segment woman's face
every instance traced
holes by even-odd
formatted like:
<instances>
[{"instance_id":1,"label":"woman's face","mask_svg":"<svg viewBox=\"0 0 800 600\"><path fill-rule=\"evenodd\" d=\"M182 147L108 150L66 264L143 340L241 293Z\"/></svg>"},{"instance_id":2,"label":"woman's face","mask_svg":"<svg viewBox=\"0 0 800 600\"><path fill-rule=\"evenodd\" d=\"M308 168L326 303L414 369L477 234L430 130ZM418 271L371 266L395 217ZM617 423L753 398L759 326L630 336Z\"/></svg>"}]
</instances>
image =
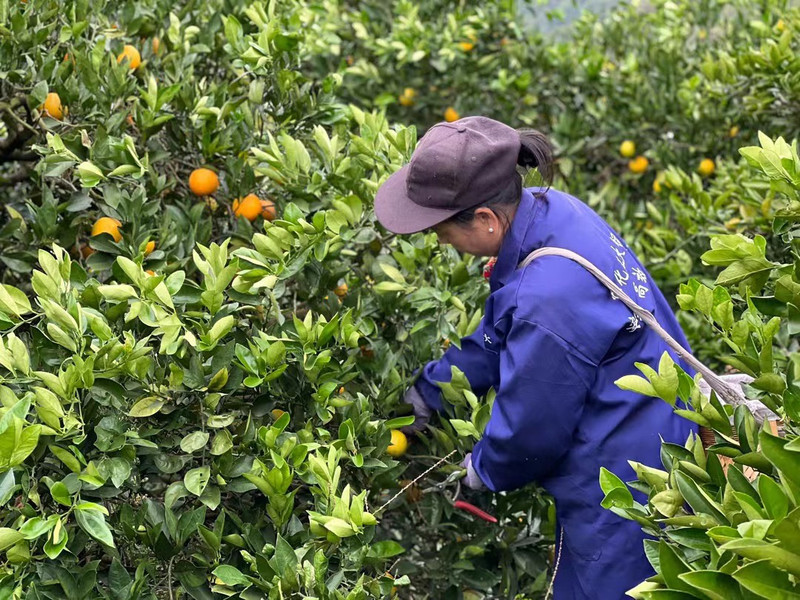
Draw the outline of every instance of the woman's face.
<instances>
[{"instance_id":1,"label":"woman's face","mask_svg":"<svg viewBox=\"0 0 800 600\"><path fill-rule=\"evenodd\" d=\"M452 245L455 249L461 252L483 257L490 256L497 256L506 231L505 220L500 218L493 210L486 208L480 208L475 211L475 217L471 222L467 223L444 222L433 227L438 236L440 243ZM508 219L509 224L513 218L511 214Z\"/></svg>"}]
</instances>

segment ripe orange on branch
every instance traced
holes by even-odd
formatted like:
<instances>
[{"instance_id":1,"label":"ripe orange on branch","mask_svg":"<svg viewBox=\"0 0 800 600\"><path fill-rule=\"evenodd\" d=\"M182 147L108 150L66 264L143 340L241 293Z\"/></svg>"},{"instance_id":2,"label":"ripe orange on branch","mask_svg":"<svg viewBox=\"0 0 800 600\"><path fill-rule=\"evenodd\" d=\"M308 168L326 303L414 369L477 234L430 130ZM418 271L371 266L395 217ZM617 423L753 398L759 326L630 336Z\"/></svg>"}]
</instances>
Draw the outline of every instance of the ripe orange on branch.
<instances>
[{"instance_id":1,"label":"ripe orange on branch","mask_svg":"<svg viewBox=\"0 0 800 600\"><path fill-rule=\"evenodd\" d=\"M636 146L634 142L630 140L624 140L620 146L620 154L626 158L630 158L634 156L636 151Z\"/></svg>"},{"instance_id":2,"label":"ripe orange on branch","mask_svg":"<svg viewBox=\"0 0 800 600\"><path fill-rule=\"evenodd\" d=\"M262 202L256 195L251 193L244 197L236 200L232 203L233 212L236 217L244 217L252 222L262 214Z\"/></svg>"},{"instance_id":3,"label":"ripe orange on branch","mask_svg":"<svg viewBox=\"0 0 800 600\"><path fill-rule=\"evenodd\" d=\"M453 122L459 120L460 116L458 112L451 106L445 110L444 115L445 121L449 122Z\"/></svg>"},{"instance_id":4,"label":"ripe orange on branch","mask_svg":"<svg viewBox=\"0 0 800 600\"><path fill-rule=\"evenodd\" d=\"M640 155L634 159L629 162L629 170L636 174L640 174L644 173L647 169L649 165L649 160L645 157Z\"/></svg>"},{"instance_id":5,"label":"ripe orange on branch","mask_svg":"<svg viewBox=\"0 0 800 600\"><path fill-rule=\"evenodd\" d=\"M704 177L708 177L714 173L715 169L715 164L713 160L708 158L704 158L700 163L698 169L699 174Z\"/></svg>"},{"instance_id":6,"label":"ripe orange on branch","mask_svg":"<svg viewBox=\"0 0 800 600\"><path fill-rule=\"evenodd\" d=\"M391 430L391 442L387 450L388 454L393 457L401 457L406 453L408 445L408 440L404 433L398 430Z\"/></svg>"},{"instance_id":7,"label":"ripe orange on branch","mask_svg":"<svg viewBox=\"0 0 800 600\"><path fill-rule=\"evenodd\" d=\"M199 196L203 196L213 194L219 188L219 177L215 172L207 168L198 168L191 172L189 179L189 187L192 193Z\"/></svg>"},{"instance_id":8,"label":"ripe orange on branch","mask_svg":"<svg viewBox=\"0 0 800 600\"><path fill-rule=\"evenodd\" d=\"M144 251L144 255L147 256L151 254L155 249L156 246L154 241L149 241L146 246Z\"/></svg>"},{"instance_id":9,"label":"ripe orange on branch","mask_svg":"<svg viewBox=\"0 0 800 600\"><path fill-rule=\"evenodd\" d=\"M111 235L116 242L118 242L123 238L119 228L122 224L116 219L109 217L102 217L97 220L93 226L91 234L93 236L97 236L105 233Z\"/></svg>"},{"instance_id":10,"label":"ripe orange on branch","mask_svg":"<svg viewBox=\"0 0 800 600\"><path fill-rule=\"evenodd\" d=\"M43 105L44 112L54 119L59 120L63 119L63 106L59 94L51 91L47 96Z\"/></svg>"},{"instance_id":11,"label":"ripe orange on branch","mask_svg":"<svg viewBox=\"0 0 800 600\"><path fill-rule=\"evenodd\" d=\"M276 218L277 214L276 207L273 201L268 199L260 200L261 206L261 215L265 220L272 221Z\"/></svg>"},{"instance_id":12,"label":"ripe orange on branch","mask_svg":"<svg viewBox=\"0 0 800 600\"><path fill-rule=\"evenodd\" d=\"M137 69L141 63L141 57L138 49L131 45L125 45L122 51L117 58L117 63L122 63L123 60L127 59L131 70Z\"/></svg>"}]
</instances>

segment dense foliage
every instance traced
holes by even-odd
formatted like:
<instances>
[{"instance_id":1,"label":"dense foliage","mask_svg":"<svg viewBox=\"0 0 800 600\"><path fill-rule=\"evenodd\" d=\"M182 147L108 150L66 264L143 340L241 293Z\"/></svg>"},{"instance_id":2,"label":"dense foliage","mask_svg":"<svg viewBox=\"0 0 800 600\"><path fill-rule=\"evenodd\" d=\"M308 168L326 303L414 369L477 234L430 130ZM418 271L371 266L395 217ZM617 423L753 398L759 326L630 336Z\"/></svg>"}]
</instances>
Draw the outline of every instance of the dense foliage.
<instances>
[{"instance_id":1,"label":"dense foliage","mask_svg":"<svg viewBox=\"0 0 800 600\"><path fill-rule=\"evenodd\" d=\"M57 0L0 1L0 472L0 598L388 598L540 598L547 586L553 508L534 486L509 494L470 493L467 499L499 518L492 526L452 507L458 462L481 434L493 397L476 398L460 374L444 390L450 409L406 453L388 451L392 431L410 422L399 400L415 369L477 326L486 292L478 260L437 245L435 234L394 237L377 227L370 206L379 183L407 160L424 129L440 119L478 113L547 131L557 147L558 186L586 200L621 231L682 310L680 316L697 354L718 368L728 364L757 378L749 391L784 418L785 438L770 435L738 408L732 431L723 408L702 398L668 361L627 382L674 404L677 395L695 408L682 414L717 430L719 438L706 457L697 441L664 449L664 470L637 465L636 501L618 477L602 474L608 505L657 536L647 551L659 575L640 589L641 597L769 597L782 587L789 598L796 570L794 424L799 418L795 369L800 280L795 264L800 162L794 149L775 138L796 138L797 11L778 0L627 3L602 19L586 14L558 42L522 27L517 2L287 0L267 2L236 0L104 2ZM718 455L760 472L752 485L735 465L723 471ZM619 156L624 140L635 142L634 157ZM448 460L405 488L446 455Z\"/></svg>"}]
</instances>

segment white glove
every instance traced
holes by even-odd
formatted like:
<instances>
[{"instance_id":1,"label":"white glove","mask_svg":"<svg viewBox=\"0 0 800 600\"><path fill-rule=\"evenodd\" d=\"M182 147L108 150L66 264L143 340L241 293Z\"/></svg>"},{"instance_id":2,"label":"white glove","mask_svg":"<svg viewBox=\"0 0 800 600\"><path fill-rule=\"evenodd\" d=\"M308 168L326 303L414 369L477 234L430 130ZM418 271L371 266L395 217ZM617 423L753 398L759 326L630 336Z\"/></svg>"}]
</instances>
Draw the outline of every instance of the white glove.
<instances>
[{"instance_id":1,"label":"white glove","mask_svg":"<svg viewBox=\"0 0 800 600\"><path fill-rule=\"evenodd\" d=\"M471 453L468 453L465 457L460 466L466 469L467 473L463 480L466 486L474 490L482 490L486 487L478 474L472 464Z\"/></svg>"}]
</instances>

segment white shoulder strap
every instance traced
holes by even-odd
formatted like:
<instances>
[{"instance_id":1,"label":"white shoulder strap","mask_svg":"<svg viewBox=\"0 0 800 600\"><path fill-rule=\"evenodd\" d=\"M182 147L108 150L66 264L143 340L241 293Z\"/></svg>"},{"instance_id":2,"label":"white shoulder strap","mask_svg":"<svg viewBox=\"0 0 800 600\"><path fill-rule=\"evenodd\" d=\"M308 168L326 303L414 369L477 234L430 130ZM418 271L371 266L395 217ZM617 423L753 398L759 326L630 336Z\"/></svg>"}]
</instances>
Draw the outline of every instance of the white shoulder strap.
<instances>
[{"instance_id":1,"label":"white shoulder strap","mask_svg":"<svg viewBox=\"0 0 800 600\"><path fill-rule=\"evenodd\" d=\"M742 397L713 372L678 343L657 321L653 314L640 306L633 300L613 281L595 265L581 255L566 249L554 247L544 247L531 252L517 267L524 268L537 258L543 256L558 256L569 259L581 265L610 290L613 295L621 301L636 315L657 333L677 355L703 376L705 380L716 393L724 403L735 406L743 403Z\"/></svg>"}]
</instances>

